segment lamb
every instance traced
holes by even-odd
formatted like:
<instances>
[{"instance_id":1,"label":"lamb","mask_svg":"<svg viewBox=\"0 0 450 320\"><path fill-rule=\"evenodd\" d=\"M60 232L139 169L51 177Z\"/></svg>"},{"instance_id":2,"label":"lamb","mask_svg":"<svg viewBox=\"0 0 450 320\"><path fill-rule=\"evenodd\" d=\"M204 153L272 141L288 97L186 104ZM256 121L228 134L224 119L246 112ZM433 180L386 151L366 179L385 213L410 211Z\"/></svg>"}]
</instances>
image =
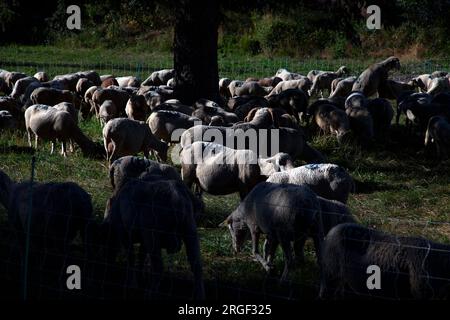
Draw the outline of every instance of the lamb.
<instances>
[{"instance_id":1,"label":"lamb","mask_svg":"<svg viewBox=\"0 0 450 320\"><path fill-rule=\"evenodd\" d=\"M100 107L98 112L98 116L102 127L104 127L106 123L112 119L117 118L119 115L117 108L112 100L105 100Z\"/></svg>"},{"instance_id":2,"label":"lamb","mask_svg":"<svg viewBox=\"0 0 450 320\"><path fill-rule=\"evenodd\" d=\"M197 124L202 124L202 121L198 118L193 116L189 116L179 112L162 110L160 111L152 112L148 120L149 125L153 135L159 139L169 143L174 142L180 142L181 134L177 137L172 134L178 129L187 129L192 127Z\"/></svg>"},{"instance_id":3,"label":"lamb","mask_svg":"<svg viewBox=\"0 0 450 320\"><path fill-rule=\"evenodd\" d=\"M135 120L141 121L145 121L150 110L149 106L148 106L144 96L142 95L132 95L129 99L126 105L125 112L128 117L129 118Z\"/></svg>"},{"instance_id":4,"label":"lamb","mask_svg":"<svg viewBox=\"0 0 450 320\"><path fill-rule=\"evenodd\" d=\"M44 246L39 248L40 253L54 248L60 256L68 252L69 246L79 233L83 241L86 253L90 253L88 245L93 243L89 240L89 231L94 230L95 224L91 199L90 195L77 184L70 182L59 183L51 182L49 183L33 183L32 190L32 203L30 227L32 231L30 243L34 246ZM7 174L0 170L0 202L8 211L8 220L18 233L22 235L27 228L29 213L29 206L24 204L29 203L31 185L29 181L16 183L9 178ZM21 239L20 243L25 244L25 239Z\"/></svg>"},{"instance_id":5,"label":"lamb","mask_svg":"<svg viewBox=\"0 0 450 320\"><path fill-rule=\"evenodd\" d=\"M261 170L257 155L251 150L235 150L215 143L207 142L196 142L182 149L180 154L181 168L181 174L183 180L190 189L195 183L201 190L213 195L222 195L238 192L242 200L254 186L265 179ZM286 167L280 165L280 160L287 156L279 153L279 160L270 160L262 163L266 174L274 170L283 169Z\"/></svg>"},{"instance_id":6,"label":"lamb","mask_svg":"<svg viewBox=\"0 0 450 320\"><path fill-rule=\"evenodd\" d=\"M110 167L109 172L111 185L115 193L128 181L140 177L143 173L147 173L151 175L159 175L168 180L173 180L182 181L181 176L175 168L169 165L156 162L148 159L131 156L125 156L114 161Z\"/></svg>"},{"instance_id":7,"label":"lamb","mask_svg":"<svg viewBox=\"0 0 450 320\"><path fill-rule=\"evenodd\" d=\"M338 97L346 97L351 93L353 85L356 80L356 77L352 76L353 77L348 77L344 79L343 79L337 83L333 91L333 88L330 95L329 98Z\"/></svg>"},{"instance_id":8,"label":"lamb","mask_svg":"<svg viewBox=\"0 0 450 320\"><path fill-rule=\"evenodd\" d=\"M444 117L438 116L434 116L429 119L427 128L425 136L425 147L429 146L431 143L435 144L437 155L439 159L443 159L448 157L448 152L450 149L450 125L447 118L446 120Z\"/></svg>"},{"instance_id":9,"label":"lamb","mask_svg":"<svg viewBox=\"0 0 450 320\"><path fill-rule=\"evenodd\" d=\"M354 183L352 177L341 167L335 164L325 163L321 164L310 164L284 171L272 174L267 180L267 182L278 183L289 183L299 185L303 184L309 187L318 195L327 199L336 200L346 204L349 196L349 195L354 189Z\"/></svg>"},{"instance_id":10,"label":"lamb","mask_svg":"<svg viewBox=\"0 0 450 320\"><path fill-rule=\"evenodd\" d=\"M134 244L139 243L142 256L150 255L152 277L151 290L152 294L158 290L159 282L163 272L163 261L161 255L161 249L166 249L167 253L172 254L180 251L183 241L186 249L186 254L194 276L194 299L204 299L204 290L202 274L202 266L199 242L196 226L196 214L191 194L182 182L175 180L145 180L139 179L129 181L108 201L103 224L103 228L109 231L110 237L104 240L108 246L108 257L109 263L114 263L120 245L126 249L127 255L127 279L130 279L129 274L134 266ZM143 260L139 265L142 272Z\"/></svg>"},{"instance_id":11,"label":"lamb","mask_svg":"<svg viewBox=\"0 0 450 320\"><path fill-rule=\"evenodd\" d=\"M388 74L390 70L396 69L400 69L400 62L398 58L392 56L381 62L372 65L362 72L355 82L353 86L352 91L358 91L363 93L367 97L374 95L378 92L380 85L384 83L388 78Z\"/></svg>"},{"instance_id":12,"label":"lamb","mask_svg":"<svg viewBox=\"0 0 450 320\"><path fill-rule=\"evenodd\" d=\"M156 157L161 161L166 161L168 148L167 144L154 137L149 127L145 122L137 121L125 118L117 118L111 120L104 126L103 131L104 146L106 151L108 161L112 164L117 159L123 156L129 155L133 155L141 151L145 154L143 155L148 158L150 150L156 151Z\"/></svg>"},{"instance_id":13,"label":"lamb","mask_svg":"<svg viewBox=\"0 0 450 320\"><path fill-rule=\"evenodd\" d=\"M333 80L346 74L348 74L348 69L344 66L340 67L337 72L322 72L317 74L314 78L312 82L313 83L311 88L308 92L309 96L313 96L320 92L321 97L323 97L323 93L325 90L331 93L331 84Z\"/></svg>"},{"instance_id":14,"label":"lamb","mask_svg":"<svg viewBox=\"0 0 450 320\"><path fill-rule=\"evenodd\" d=\"M36 75L32 76L38 80L38 81L43 82L48 82L50 79L47 73L43 71L40 71L34 74Z\"/></svg>"},{"instance_id":15,"label":"lamb","mask_svg":"<svg viewBox=\"0 0 450 320\"><path fill-rule=\"evenodd\" d=\"M28 137L28 141L31 148L31 135L35 134L35 147L37 150L38 139L40 138L52 141L52 146L51 153L53 153L56 140L60 140L62 144L62 148L61 152L66 158L66 141L70 140L76 142L80 147L84 155L96 157L102 155L97 145L84 135L75 122L72 115L68 112L46 105L31 105L25 112L25 124Z\"/></svg>"},{"instance_id":16,"label":"lamb","mask_svg":"<svg viewBox=\"0 0 450 320\"><path fill-rule=\"evenodd\" d=\"M252 256L269 272L273 270L273 261L278 245L281 245L283 251L285 266L281 277L281 281L287 280L289 273L294 267L294 249L296 258L301 263L304 240L309 237L313 237L317 260L320 264L321 256L321 248L324 236L323 232L321 210L319 201L313 191L305 185L275 184L267 182L262 182L255 187L240 204L227 218L221 225L229 227L233 246L235 252L240 252L249 232L252 240ZM266 241L264 245L264 258L259 253L259 240L261 233L266 234ZM293 241L295 249L291 246Z\"/></svg>"},{"instance_id":17,"label":"lamb","mask_svg":"<svg viewBox=\"0 0 450 320\"><path fill-rule=\"evenodd\" d=\"M323 243L321 266L322 276L319 298L340 298L356 296L368 296L395 299L444 299L449 297L449 291L448 280L450 276L450 246L430 241L420 237L408 237L391 235L353 223L345 223L334 227L328 234ZM379 267L382 284L380 289L371 291L367 285L368 274L367 270L370 265L375 265Z\"/></svg>"}]
</instances>

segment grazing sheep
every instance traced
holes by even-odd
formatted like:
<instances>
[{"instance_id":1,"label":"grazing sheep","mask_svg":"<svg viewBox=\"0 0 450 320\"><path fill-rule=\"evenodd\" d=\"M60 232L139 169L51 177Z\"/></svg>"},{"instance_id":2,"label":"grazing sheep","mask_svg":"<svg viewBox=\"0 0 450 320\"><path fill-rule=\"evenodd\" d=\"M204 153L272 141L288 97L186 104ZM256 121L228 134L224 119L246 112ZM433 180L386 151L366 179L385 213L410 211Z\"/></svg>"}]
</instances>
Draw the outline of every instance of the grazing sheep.
<instances>
[{"instance_id":1,"label":"grazing sheep","mask_svg":"<svg viewBox=\"0 0 450 320\"><path fill-rule=\"evenodd\" d=\"M184 147L180 154L181 168L182 179L190 189L195 184L203 191L213 195L222 195L238 192L242 200L254 186L263 180L257 158L254 152L250 150L236 150L214 143L197 141L188 146Z\"/></svg>"},{"instance_id":2,"label":"grazing sheep","mask_svg":"<svg viewBox=\"0 0 450 320\"><path fill-rule=\"evenodd\" d=\"M419 88L419 92L424 93L426 93L428 90L430 86L431 82L433 78L431 75L432 74L423 74L416 77L411 80L411 84Z\"/></svg>"},{"instance_id":3,"label":"grazing sheep","mask_svg":"<svg viewBox=\"0 0 450 320\"><path fill-rule=\"evenodd\" d=\"M311 82L312 84L318 75L325 73L334 73L331 71L313 70L312 70L308 72L307 77ZM341 76L349 73L349 71L347 67L345 66L341 66L335 73L339 75L340 78Z\"/></svg>"},{"instance_id":4,"label":"grazing sheep","mask_svg":"<svg viewBox=\"0 0 450 320\"><path fill-rule=\"evenodd\" d=\"M96 91L100 88L96 86L92 86L85 92L81 105L81 109L80 109L83 119L86 119L91 116L95 114L96 117L98 117L98 111L93 101L92 102L92 97L95 91Z\"/></svg>"},{"instance_id":5,"label":"grazing sheep","mask_svg":"<svg viewBox=\"0 0 450 320\"><path fill-rule=\"evenodd\" d=\"M425 98L424 101L419 100L410 104L406 103L402 103L400 106L400 110L406 113L408 120L413 123L417 124L419 130L422 134L426 130L428 123L429 119L435 116L442 116L450 120L450 105L443 104L430 102L428 104Z\"/></svg>"},{"instance_id":6,"label":"grazing sheep","mask_svg":"<svg viewBox=\"0 0 450 320\"><path fill-rule=\"evenodd\" d=\"M374 95L378 92L380 85L384 83L388 78L388 73L393 69L400 69L400 62L398 58L392 56L381 62L372 65L362 72L355 82L353 86L352 91L358 91L363 93L367 97Z\"/></svg>"},{"instance_id":7,"label":"grazing sheep","mask_svg":"<svg viewBox=\"0 0 450 320\"><path fill-rule=\"evenodd\" d=\"M427 105L431 103L432 97L426 93L406 92L400 96L397 100L396 123L398 126L401 113L405 113L405 116L408 109L413 109L420 108ZM409 120L407 117L407 125Z\"/></svg>"},{"instance_id":8,"label":"grazing sheep","mask_svg":"<svg viewBox=\"0 0 450 320\"><path fill-rule=\"evenodd\" d=\"M439 77L435 78L432 78L428 88L427 93L433 96L442 93L450 92L450 82L448 78L446 77Z\"/></svg>"},{"instance_id":9,"label":"grazing sheep","mask_svg":"<svg viewBox=\"0 0 450 320\"><path fill-rule=\"evenodd\" d=\"M344 65L335 72L327 72L321 71L310 78L312 82L311 88L308 92L309 96L314 96L320 92L321 97L323 97L323 92L327 90L331 94L331 85L332 81L349 73L348 69Z\"/></svg>"},{"instance_id":10,"label":"grazing sheep","mask_svg":"<svg viewBox=\"0 0 450 320\"><path fill-rule=\"evenodd\" d=\"M156 157L161 161L166 161L168 148L167 144L154 137L149 127L145 122L137 121L125 118L117 118L111 120L104 126L103 131L104 146L107 154L107 160L112 164L117 159L123 156L129 155L133 155L141 151L145 154L143 155L148 158L150 150L156 151Z\"/></svg>"},{"instance_id":11,"label":"grazing sheep","mask_svg":"<svg viewBox=\"0 0 450 320\"><path fill-rule=\"evenodd\" d=\"M280 69L278 69L275 75L275 77L279 77L280 78L284 81L300 79L304 77L304 76L297 73L294 73L282 68Z\"/></svg>"},{"instance_id":12,"label":"grazing sheep","mask_svg":"<svg viewBox=\"0 0 450 320\"><path fill-rule=\"evenodd\" d=\"M350 128L354 133L359 141L365 144L370 143L374 136L373 121L372 115L366 107L367 103L367 99L362 93L358 92L354 92L346 99L345 106L345 111L349 119Z\"/></svg>"},{"instance_id":13,"label":"grazing sheep","mask_svg":"<svg viewBox=\"0 0 450 320\"><path fill-rule=\"evenodd\" d=\"M88 232L95 223L90 195L78 185L72 182L54 183L33 183L32 190L32 204L31 213L29 206L24 204L30 203L30 192L31 186L29 181L16 183L9 178L4 172L0 170L0 202L8 211L8 219L10 223L19 234L21 245L25 245L25 234L29 221L31 233L30 244L41 252L54 249L60 255L68 253L69 246L78 234L80 234L87 254L90 244Z\"/></svg>"},{"instance_id":14,"label":"grazing sheep","mask_svg":"<svg viewBox=\"0 0 450 320\"><path fill-rule=\"evenodd\" d=\"M292 160L285 154L280 153L271 159L258 159L255 153L251 150L235 150L215 143L207 142L196 142L184 148L180 155L182 179L190 189L195 183L201 190L213 195L221 195L239 192L241 199L256 185L260 182L265 180L265 174L269 174L277 170L283 170L292 166Z\"/></svg>"},{"instance_id":15,"label":"grazing sheep","mask_svg":"<svg viewBox=\"0 0 450 320\"><path fill-rule=\"evenodd\" d=\"M17 122L22 123L23 121L23 117L24 113L22 109L22 105L15 99L9 96L0 96L0 111L8 111L14 118Z\"/></svg>"},{"instance_id":16,"label":"grazing sheep","mask_svg":"<svg viewBox=\"0 0 450 320\"><path fill-rule=\"evenodd\" d=\"M322 164L309 164L282 172L272 174L267 180L267 182L278 183L289 183L299 185L304 184L310 187L318 195L327 199L337 200L343 203L347 202L349 194L354 190L354 183L352 177L341 167L335 164L324 163Z\"/></svg>"},{"instance_id":17,"label":"grazing sheep","mask_svg":"<svg viewBox=\"0 0 450 320\"><path fill-rule=\"evenodd\" d=\"M225 111L224 109L219 107L208 106L204 105L206 106L201 106L197 108L192 112L192 116L198 118L205 123L207 123L211 122L211 118L214 116L219 116L223 118L225 122L225 123L230 124L235 123L239 120L238 119L237 115L233 113Z\"/></svg>"},{"instance_id":18,"label":"grazing sheep","mask_svg":"<svg viewBox=\"0 0 450 320\"><path fill-rule=\"evenodd\" d=\"M5 81L7 88L7 92L4 93L10 94L12 91L16 82L21 79L24 78L29 77L25 74L20 72L7 72L5 76Z\"/></svg>"},{"instance_id":19,"label":"grazing sheep","mask_svg":"<svg viewBox=\"0 0 450 320\"><path fill-rule=\"evenodd\" d=\"M102 104L106 100L112 100L117 109L119 116L124 116L126 115L125 111L127 102L128 102L130 95L128 92L122 89L108 88L104 89L99 89L93 92L92 97L92 102L95 108L97 114L98 114L98 110Z\"/></svg>"},{"instance_id":20,"label":"grazing sheep","mask_svg":"<svg viewBox=\"0 0 450 320\"><path fill-rule=\"evenodd\" d=\"M180 142L181 135L176 139L172 136L175 130L180 129L188 129L192 127L197 124L202 124L202 121L198 118L193 116L189 116L179 112L162 110L160 111L152 112L148 120L149 125L153 135L159 139L169 143L174 142Z\"/></svg>"},{"instance_id":21,"label":"grazing sheep","mask_svg":"<svg viewBox=\"0 0 450 320\"><path fill-rule=\"evenodd\" d=\"M43 71L41 71L34 74L36 75L32 76L38 80L38 81L43 82L48 82L50 79L47 73Z\"/></svg>"},{"instance_id":22,"label":"grazing sheep","mask_svg":"<svg viewBox=\"0 0 450 320\"><path fill-rule=\"evenodd\" d=\"M119 116L117 108L112 100L105 100L99 108L98 117L102 126L103 127L104 127L106 123L112 119L116 118Z\"/></svg>"},{"instance_id":23,"label":"grazing sheep","mask_svg":"<svg viewBox=\"0 0 450 320\"><path fill-rule=\"evenodd\" d=\"M76 94L68 90L62 90L51 88L41 87L36 89L31 93L30 100L32 104L36 104L49 105L53 106L61 102L67 102L72 103L78 110L80 107L80 101Z\"/></svg>"},{"instance_id":24,"label":"grazing sheep","mask_svg":"<svg viewBox=\"0 0 450 320\"><path fill-rule=\"evenodd\" d=\"M423 238L391 235L353 223L344 223L333 228L326 237L323 243L321 266L322 276L320 291L320 298L339 298L359 296L366 296L395 299L448 299L450 292L448 282L450 275L450 246L433 242ZM373 265L378 266L380 271L381 287L376 290L371 290L367 284L369 276L368 267Z\"/></svg>"},{"instance_id":25,"label":"grazing sheep","mask_svg":"<svg viewBox=\"0 0 450 320\"><path fill-rule=\"evenodd\" d=\"M429 146L431 143L435 143L437 155L439 159L444 159L448 157L448 152L450 149L450 125L447 119L443 117L439 116L435 116L430 118L427 128L425 136L425 147Z\"/></svg>"},{"instance_id":26,"label":"grazing sheep","mask_svg":"<svg viewBox=\"0 0 450 320\"><path fill-rule=\"evenodd\" d=\"M254 81L249 81L251 82L245 82L234 90L234 95L237 96L251 95L252 96L262 96L262 97L267 95L272 91L273 87L265 87L261 86L258 82Z\"/></svg>"},{"instance_id":27,"label":"grazing sheep","mask_svg":"<svg viewBox=\"0 0 450 320\"><path fill-rule=\"evenodd\" d=\"M163 69L154 72L145 80L141 83L141 86L157 86L165 84L169 81L168 80L175 77L175 70L173 69Z\"/></svg>"},{"instance_id":28,"label":"grazing sheep","mask_svg":"<svg viewBox=\"0 0 450 320\"><path fill-rule=\"evenodd\" d=\"M269 106L273 108L281 108L285 110L289 114L293 116L300 123L300 115L306 113L309 98L305 92L299 89L288 89L281 92L280 94L274 95L268 97Z\"/></svg>"},{"instance_id":29,"label":"grazing sheep","mask_svg":"<svg viewBox=\"0 0 450 320\"><path fill-rule=\"evenodd\" d=\"M141 121L145 121L150 110L149 106L147 104L145 97L142 95L132 95L129 99L126 105L125 112L128 117L129 118L135 120Z\"/></svg>"},{"instance_id":30,"label":"grazing sheep","mask_svg":"<svg viewBox=\"0 0 450 320\"><path fill-rule=\"evenodd\" d=\"M303 245L306 238L312 237L314 242L317 260L320 264L321 256L321 247L323 240L323 230L320 203L315 194L311 189L304 185L278 184L264 182L257 185L222 224L228 226L231 235L234 252L240 252L249 232L252 240L252 254L255 259L260 262L266 271L270 272L273 268L273 261L278 245L281 245L283 251L285 264L281 279L283 281L287 280L289 273L295 265L294 254L298 262L303 261ZM266 241L264 245L264 257L260 256L259 245L260 234L266 234ZM294 248L291 246L294 241Z\"/></svg>"},{"instance_id":31,"label":"grazing sheep","mask_svg":"<svg viewBox=\"0 0 450 320\"><path fill-rule=\"evenodd\" d=\"M192 196L190 192L182 182L175 180L146 180L138 179L129 181L108 201L103 224L104 229L108 230L109 237L105 239L108 249L108 259L110 264L114 263L119 246L125 247L127 255L127 280L130 280L130 273L134 265L134 244L139 242L141 252L144 258L148 254L150 258L152 275L151 292L154 293L158 290L159 282L163 272L163 260L161 254L161 249L166 249L167 253L172 254L180 251L183 241L186 249L186 254L194 276L194 299L204 299L204 292L201 257L196 225L196 218L198 214L192 201ZM140 261L141 272L144 262Z\"/></svg>"},{"instance_id":32,"label":"grazing sheep","mask_svg":"<svg viewBox=\"0 0 450 320\"><path fill-rule=\"evenodd\" d=\"M304 77L304 78L293 80L282 81L277 84L269 94L268 96L272 96L273 95L278 94L288 89L299 89L305 92L308 92L312 85L312 83L308 78Z\"/></svg>"},{"instance_id":33,"label":"grazing sheep","mask_svg":"<svg viewBox=\"0 0 450 320\"><path fill-rule=\"evenodd\" d=\"M391 104L388 100L381 98L377 98L373 99L369 99L366 105L367 109L370 113L373 120L373 127L374 137L379 140L385 140L388 136L394 114L394 112Z\"/></svg>"},{"instance_id":34,"label":"grazing sheep","mask_svg":"<svg viewBox=\"0 0 450 320\"><path fill-rule=\"evenodd\" d=\"M9 111L4 110L0 110L0 132L2 132L4 130L10 129L14 129L17 127L17 123L16 121Z\"/></svg>"},{"instance_id":35,"label":"grazing sheep","mask_svg":"<svg viewBox=\"0 0 450 320\"><path fill-rule=\"evenodd\" d=\"M66 158L66 141L75 141L80 147L84 155L89 156L99 156L101 155L97 145L84 135L75 122L72 115L69 112L45 105L32 105L25 110L25 125L28 136L28 140L30 147L32 146L31 141L31 135L35 134L35 148L37 149L38 140L39 138L52 141L51 153L53 153L56 140L62 141L62 149L61 153Z\"/></svg>"},{"instance_id":36,"label":"grazing sheep","mask_svg":"<svg viewBox=\"0 0 450 320\"><path fill-rule=\"evenodd\" d=\"M313 104L308 107L307 115L309 119L309 117L313 117L313 126L316 126L322 131L326 134L330 133L336 136L339 143L343 143L350 131L350 126L349 119L345 111L342 110L334 105L327 103L316 103L318 104Z\"/></svg>"},{"instance_id":37,"label":"grazing sheep","mask_svg":"<svg viewBox=\"0 0 450 320\"><path fill-rule=\"evenodd\" d=\"M353 85L356 80L356 77L352 76L353 77L348 77L339 81L333 90L333 87L330 95L329 98L338 97L345 97L345 98L351 93Z\"/></svg>"},{"instance_id":38,"label":"grazing sheep","mask_svg":"<svg viewBox=\"0 0 450 320\"><path fill-rule=\"evenodd\" d=\"M128 181L139 177L144 173L163 176L166 180L175 180L182 181L181 176L175 168L169 165L156 162L148 159L132 156L125 156L114 161L110 167L109 172L110 180L112 188L116 192Z\"/></svg>"},{"instance_id":39,"label":"grazing sheep","mask_svg":"<svg viewBox=\"0 0 450 320\"><path fill-rule=\"evenodd\" d=\"M120 87L139 87L141 83L141 80L138 78L134 76L125 76L123 77L116 77L117 82Z\"/></svg>"},{"instance_id":40,"label":"grazing sheep","mask_svg":"<svg viewBox=\"0 0 450 320\"><path fill-rule=\"evenodd\" d=\"M84 98L86 91L90 88L94 86L94 83L88 79L86 78L80 78L77 83L76 86L76 92L82 100L82 98Z\"/></svg>"},{"instance_id":41,"label":"grazing sheep","mask_svg":"<svg viewBox=\"0 0 450 320\"><path fill-rule=\"evenodd\" d=\"M27 87L33 83L41 84L36 78L32 77L27 77L17 80L10 95L12 97L18 100L19 101L24 101L23 97L26 91Z\"/></svg>"},{"instance_id":42,"label":"grazing sheep","mask_svg":"<svg viewBox=\"0 0 450 320\"><path fill-rule=\"evenodd\" d=\"M228 89L230 93L231 97L233 97L237 96L237 89L244 85L245 82L243 81L237 80L232 80L228 86Z\"/></svg>"}]
</instances>

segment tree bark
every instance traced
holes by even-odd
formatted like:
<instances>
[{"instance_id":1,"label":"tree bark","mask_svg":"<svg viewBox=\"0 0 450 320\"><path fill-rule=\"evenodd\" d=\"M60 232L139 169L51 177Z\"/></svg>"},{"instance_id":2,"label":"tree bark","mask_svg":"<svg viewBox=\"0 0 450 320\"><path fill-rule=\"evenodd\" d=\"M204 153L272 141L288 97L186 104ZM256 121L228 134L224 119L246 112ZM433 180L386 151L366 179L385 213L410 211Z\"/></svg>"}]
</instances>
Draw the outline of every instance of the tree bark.
<instances>
[{"instance_id":1,"label":"tree bark","mask_svg":"<svg viewBox=\"0 0 450 320\"><path fill-rule=\"evenodd\" d=\"M176 12L176 17L174 37L174 50L175 90L177 98L184 104L191 104L200 98L205 98L216 101L219 99L218 78L217 47L218 30L219 6L218 0L183 0L177 1Z\"/></svg>"}]
</instances>

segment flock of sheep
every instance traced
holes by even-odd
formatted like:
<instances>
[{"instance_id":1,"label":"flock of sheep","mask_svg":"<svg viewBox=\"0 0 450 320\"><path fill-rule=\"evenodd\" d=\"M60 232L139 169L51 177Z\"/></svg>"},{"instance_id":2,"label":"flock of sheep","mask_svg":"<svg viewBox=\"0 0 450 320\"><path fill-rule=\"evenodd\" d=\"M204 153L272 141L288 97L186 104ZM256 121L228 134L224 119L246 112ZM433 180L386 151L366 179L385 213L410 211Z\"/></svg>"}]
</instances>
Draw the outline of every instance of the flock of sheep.
<instances>
[{"instance_id":1,"label":"flock of sheep","mask_svg":"<svg viewBox=\"0 0 450 320\"><path fill-rule=\"evenodd\" d=\"M351 76L347 67L342 66L336 72L313 70L306 76L280 69L272 77L242 81L223 78L219 80L220 98L216 101L201 99L189 106L176 99L174 70L159 70L142 82L135 77L100 76L94 71L55 76L52 81L44 71L32 76L17 72L0 71L0 91L6 95L0 98L0 130L16 129L26 131L30 146L37 148L39 139L50 141L52 154L56 141L62 142L61 153L67 157L66 143L73 152L76 143L85 156L107 158L113 192L106 205L104 220L100 224L95 220L90 196L75 183L35 183L33 188L32 243L65 252L79 232L84 242L87 255L94 255L91 243L102 243L108 263L114 263L121 247L125 248L129 267L135 264L133 244L140 243L139 268L143 268L142 256L149 255L151 272L150 290L157 290L163 268L161 248L170 253L180 251L183 242L194 277L194 297L205 299L200 246L196 226L197 218L205 211L201 193L221 195L239 192L241 203L220 225L229 228L234 250L239 252L250 234L253 256L267 272L273 272L276 249L281 245L285 263L280 281L287 280L292 269L303 260L303 248L306 240L312 237L320 273L320 294L322 298L352 295L371 295L396 298L447 298L450 286L450 246L419 238L390 235L359 225L345 204L355 187L352 177L342 167L327 162L327 157L308 144L310 136L318 133L334 135L339 143L357 143L364 146L387 139L394 112L390 100L396 100L396 123L403 113L410 130L424 139L426 147L433 143L440 158L446 157L450 146L450 77L442 71L416 77L407 83L389 79L389 71L400 68L400 62L395 56L370 66L358 76ZM23 232L28 220L26 204L30 182L14 182L0 169L0 203L7 209L9 222L19 232ZM278 136L278 150L264 154L244 146L235 149L205 138L211 129L226 141L227 134L276 128ZM103 128L103 146L92 141L79 127L79 113L83 120L95 116ZM371 265L380 266L383 289L373 291L366 287L367 269ZM179 144L181 172L167 164L169 144ZM257 135L258 142L270 145L271 137ZM259 241L262 233L266 237L261 255ZM294 161L301 159L308 164L294 168ZM204 155L201 162L192 161L198 153ZM179 129L185 130L181 135L173 135ZM148 160L150 153L159 161ZM146 158L135 157L141 151ZM310 104L310 98L321 97Z\"/></svg>"}]
</instances>

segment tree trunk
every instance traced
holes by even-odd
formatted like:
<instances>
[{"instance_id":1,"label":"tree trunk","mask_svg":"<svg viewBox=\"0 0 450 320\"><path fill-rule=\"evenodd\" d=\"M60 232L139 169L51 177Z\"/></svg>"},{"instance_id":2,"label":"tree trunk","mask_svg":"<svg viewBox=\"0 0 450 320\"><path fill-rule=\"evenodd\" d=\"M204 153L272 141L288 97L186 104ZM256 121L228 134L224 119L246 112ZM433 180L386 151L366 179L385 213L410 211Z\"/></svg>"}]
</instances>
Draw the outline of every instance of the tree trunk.
<instances>
[{"instance_id":1,"label":"tree trunk","mask_svg":"<svg viewBox=\"0 0 450 320\"><path fill-rule=\"evenodd\" d=\"M174 37L174 50L175 90L177 98L184 104L191 104L200 98L205 98L216 101L219 99L218 78L217 47L218 29L219 5L217 0L182 0L177 2L176 10L176 19Z\"/></svg>"}]
</instances>

